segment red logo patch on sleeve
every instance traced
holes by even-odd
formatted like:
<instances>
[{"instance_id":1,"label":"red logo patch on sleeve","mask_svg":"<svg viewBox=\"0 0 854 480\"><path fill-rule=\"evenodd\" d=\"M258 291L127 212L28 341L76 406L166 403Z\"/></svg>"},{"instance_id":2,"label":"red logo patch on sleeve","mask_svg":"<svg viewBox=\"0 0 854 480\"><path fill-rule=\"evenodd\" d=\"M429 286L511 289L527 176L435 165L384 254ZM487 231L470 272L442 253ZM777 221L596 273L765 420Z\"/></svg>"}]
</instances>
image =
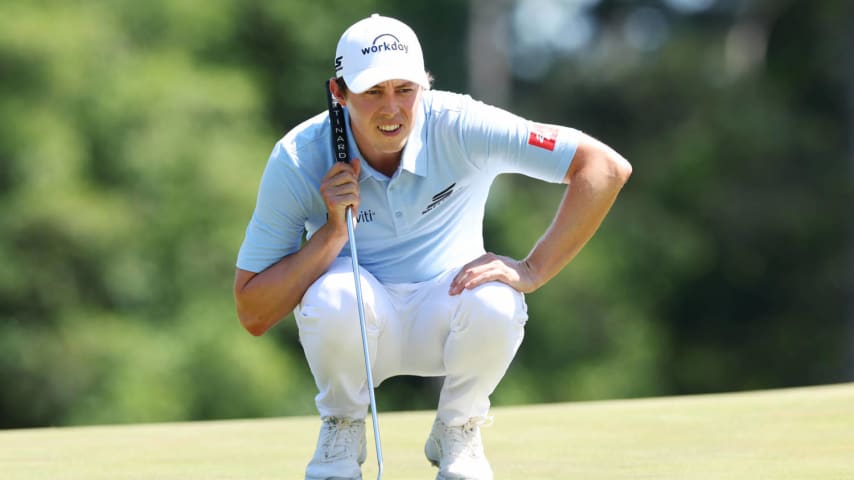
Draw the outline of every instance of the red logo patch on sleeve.
<instances>
[{"instance_id":1,"label":"red logo patch on sleeve","mask_svg":"<svg viewBox=\"0 0 854 480\"><path fill-rule=\"evenodd\" d=\"M555 127L536 123L532 123L528 143L530 145L545 149L550 151L554 151L558 133L558 129Z\"/></svg>"}]
</instances>

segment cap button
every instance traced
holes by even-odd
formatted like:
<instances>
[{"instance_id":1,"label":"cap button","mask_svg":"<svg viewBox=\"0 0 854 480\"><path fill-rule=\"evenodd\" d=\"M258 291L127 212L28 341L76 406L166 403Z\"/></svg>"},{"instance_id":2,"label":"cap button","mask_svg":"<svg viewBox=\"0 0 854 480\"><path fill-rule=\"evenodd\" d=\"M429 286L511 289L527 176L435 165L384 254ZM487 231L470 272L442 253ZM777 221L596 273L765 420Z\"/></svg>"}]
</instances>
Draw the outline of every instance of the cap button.
<instances>
[{"instance_id":1,"label":"cap button","mask_svg":"<svg viewBox=\"0 0 854 480\"><path fill-rule=\"evenodd\" d=\"M377 13L374 13L370 16L373 17L378 17L381 16Z\"/></svg>"}]
</instances>

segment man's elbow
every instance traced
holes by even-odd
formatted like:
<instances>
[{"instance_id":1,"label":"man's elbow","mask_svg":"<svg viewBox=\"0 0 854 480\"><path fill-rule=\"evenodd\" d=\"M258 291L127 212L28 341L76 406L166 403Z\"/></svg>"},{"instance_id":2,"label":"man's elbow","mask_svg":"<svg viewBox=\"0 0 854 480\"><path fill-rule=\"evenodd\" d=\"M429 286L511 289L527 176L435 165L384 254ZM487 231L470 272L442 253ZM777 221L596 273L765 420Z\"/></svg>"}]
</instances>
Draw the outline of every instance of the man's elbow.
<instances>
[{"instance_id":1,"label":"man's elbow","mask_svg":"<svg viewBox=\"0 0 854 480\"><path fill-rule=\"evenodd\" d=\"M611 168L612 176L617 184L621 187L628 181L632 173L632 165L624 158L616 153L616 157L611 160L612 167Z\"/></svg>"},{"instance_id":2,"label":"man's elbow","mask_svg":"<svg viewBox=\"0 0 854 480\"><path fill-rule=\"evenodd\" d=\"M632 173L632 166L623 156L607 145L588 136L585 141L581 142L565 179L565 183L572 183L574 178L583 177L589 181L600 185L604 188L611 188L619 190L628 180Z\"/></svg>"},{"instance_id":3,"label":"man's elbow","mask_svg":"<svg viewBox=\"0 0 854 480\"><path fill-rule=\"evenodd\" d=\"M236 296L237 315L240 323L247 332L254 336L262 336L269 328L268 324L262 316L252 311L241 304L240 298Z\"/></svg>"},{"instance_id":4,"label":"man's elbow","mask_svg":"<svg viewBox=\"0 0 854 480\"><path fill-rule=\"evenodd\" d=\"M256 337L263 335L268 329L265 325L259 318L251 316L238 314L239 319L241 324L247 332Z\"/></svg>"},{"instance_id":5,"label":"man's elbow","mask_svg":"<svg viewBox=\"0 0 854 480\"><path fill-rule=\"evenodd\" d=\"M585 178L586 181L596 185L604 191L620 191L632 174L632 166L628 161L618 154L612 152L611 154L605 153L593 159L585 165L576 171L575 178Z\"/></svg>"}]
</instances>

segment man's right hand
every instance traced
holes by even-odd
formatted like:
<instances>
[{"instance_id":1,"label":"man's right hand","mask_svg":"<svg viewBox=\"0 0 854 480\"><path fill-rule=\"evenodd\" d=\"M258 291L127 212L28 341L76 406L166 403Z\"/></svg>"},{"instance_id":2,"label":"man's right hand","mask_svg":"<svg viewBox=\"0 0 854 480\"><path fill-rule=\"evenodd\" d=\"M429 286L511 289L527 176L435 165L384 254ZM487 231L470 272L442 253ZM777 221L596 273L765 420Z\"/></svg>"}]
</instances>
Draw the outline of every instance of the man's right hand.
<instances>
[{"instance_id":1,"label":"man's right hand","mask_svg":"<svg viewBox=\"0 0 854 480\"><path fill-rule=\"evenodd\" d=\"M320 191L327 209L328 215L327 224L338 232L342 232L346 235L345 213L348 206L352 206L352 222L356 219L360 201L358 180L360 171L360 159L353 159L350 163L336 162L325 175L320 186Z\"/></svg>"}]
</instances>

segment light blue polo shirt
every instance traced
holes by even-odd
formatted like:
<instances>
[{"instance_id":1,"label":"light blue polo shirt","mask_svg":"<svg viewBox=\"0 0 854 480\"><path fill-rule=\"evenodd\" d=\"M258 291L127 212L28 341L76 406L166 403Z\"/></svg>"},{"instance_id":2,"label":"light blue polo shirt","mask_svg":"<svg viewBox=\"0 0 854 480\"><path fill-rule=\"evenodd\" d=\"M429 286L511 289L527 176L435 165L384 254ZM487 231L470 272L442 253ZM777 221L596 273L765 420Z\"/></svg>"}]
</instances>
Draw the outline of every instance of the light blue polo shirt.
<instances>
[{"instance_id":1,"label":"light blue polo shirt","mask_svg":"<svg viewBox=\"0 0 854 480\"><path fill-rule=\"evenodd\" d=\"M562 182L577 148L578 132L569 128L540 125L459 94L437 91L424 91L421 107L403 153L400 167L391 178L373 169L363 160L360 176L360 204L355 232L360 265L384 283L406 283L426 281L451 269L456 269L483 254L482 222L489 189L496 176L503 173L518 173L553 183ZM237 267L259 273L299 249L304 233L308 239L326 222L327 211L319 190L320 182L334 162L328 114L324 112L309 119L286 134L274 147L260 183L256 207L238 255ZM352 157L363 158L350 134L350 152ZM339 256L349 256L349 245L345 245Z\"/></svg>"}]
</instances>

